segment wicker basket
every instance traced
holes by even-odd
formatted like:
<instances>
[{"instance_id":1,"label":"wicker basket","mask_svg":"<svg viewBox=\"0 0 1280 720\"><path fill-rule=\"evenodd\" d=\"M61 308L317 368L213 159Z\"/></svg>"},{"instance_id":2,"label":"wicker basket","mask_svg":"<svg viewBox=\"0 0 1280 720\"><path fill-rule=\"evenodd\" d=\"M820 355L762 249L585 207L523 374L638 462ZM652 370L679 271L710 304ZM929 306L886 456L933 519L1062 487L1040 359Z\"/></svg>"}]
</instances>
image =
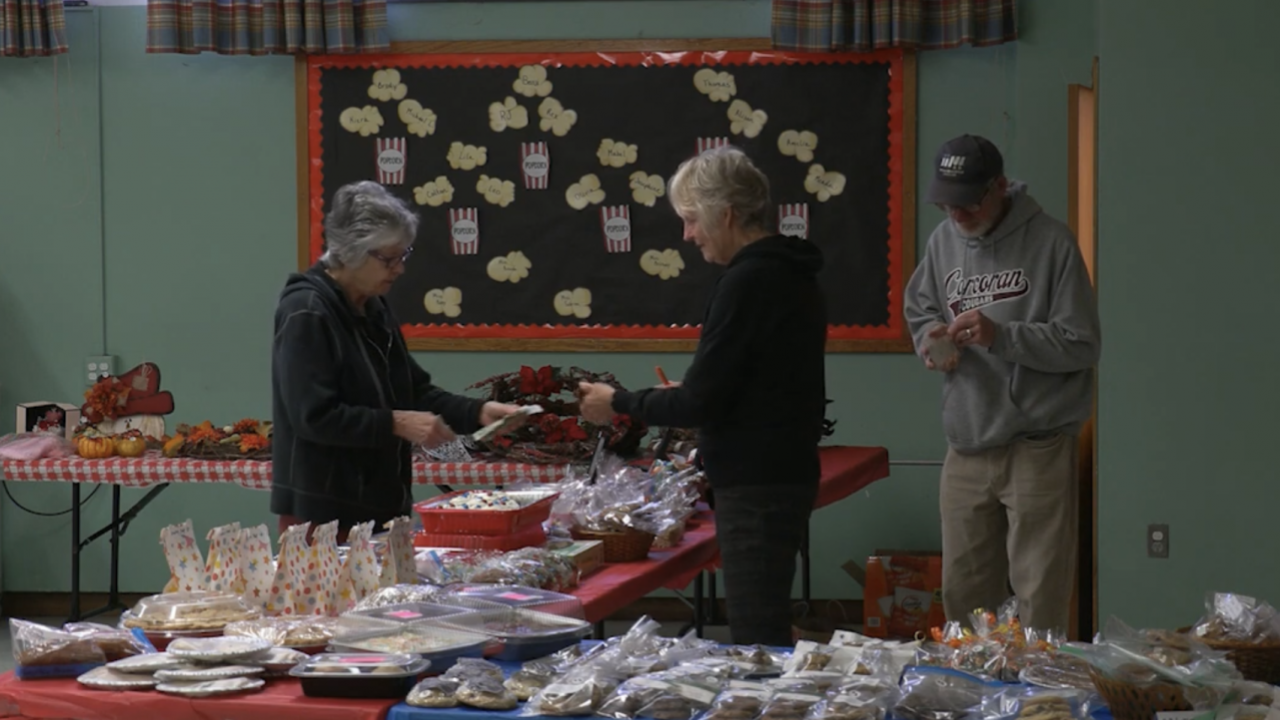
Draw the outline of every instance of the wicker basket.
<instances>
[{"instance_id":1,"label":"wicker basket","mask_svg":"<svg viewBox=\"0 0 1280 720\"><path fill-rule=\"evenodd\" d=\"M640 561L647 558L655 538L653 534L631 529L620 532L599 532L576 527L571 530L572 537L576 540L602 540L604 551L604 563L619 563Z\"/></svg>"},{"instance_id":2,"label":"wicker basket","mask_svg":"<svg viewBox=\"0 0 1280 720\"><path fill-rule=\"evenodd\" d=\"M1139 685L1104 676L1091 666L1089 672L1096 688L1108 705L1115 720L1151 720L1157 712L1172 711L1188 711L1194 709L1184 696L1182 686L1174 683L1158 683Z\"/></svg>"},{"instance_id":3,"label":"wicker basket","mask_svg":"<svg viewBox=\"0 0 1280 720\"><path fill-rule=\"evenodd\" d=\"M1246 680L1276 685L1280 683L1280 641L1262 642L1214 640L1197 636L1195 640L1214 650L1225 652L1229 661L1233 663ZM1190 633L1191 628L1184 628L1179 632Z\"/></svg>"}]
</instances>

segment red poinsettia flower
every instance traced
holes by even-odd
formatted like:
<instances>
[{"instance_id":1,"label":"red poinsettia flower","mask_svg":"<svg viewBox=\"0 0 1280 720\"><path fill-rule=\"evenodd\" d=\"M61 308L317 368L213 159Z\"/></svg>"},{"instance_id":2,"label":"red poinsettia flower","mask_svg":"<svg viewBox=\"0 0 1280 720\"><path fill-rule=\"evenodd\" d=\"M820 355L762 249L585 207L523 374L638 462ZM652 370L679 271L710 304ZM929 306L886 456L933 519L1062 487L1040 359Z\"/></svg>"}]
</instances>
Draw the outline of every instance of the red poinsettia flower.
<instances>
[{"instance_id":1,"label":"red poinsettia flower","mask_svg":"<svg viewBox=\"0 0 1280 720\"><path fill-rule=\"evenodd\" d=\"M561 421L561 428L567 440L571 441L588 440L588 434L579 424L577 418L571 417Z\"/></svg>"},{"instance_id":2,"label":"red poinsettia flower","mask_svg":"<svg viewBox=\"0 0 1280 720\"><path fill-rule=\"evenodd\" d=\"M537 395L550 396L561 390L561 384L555 380L552 366L544 366L535 371L532 367L522 366L520 370L520 393L527 395Z\"/></svg>"}]
</instances>

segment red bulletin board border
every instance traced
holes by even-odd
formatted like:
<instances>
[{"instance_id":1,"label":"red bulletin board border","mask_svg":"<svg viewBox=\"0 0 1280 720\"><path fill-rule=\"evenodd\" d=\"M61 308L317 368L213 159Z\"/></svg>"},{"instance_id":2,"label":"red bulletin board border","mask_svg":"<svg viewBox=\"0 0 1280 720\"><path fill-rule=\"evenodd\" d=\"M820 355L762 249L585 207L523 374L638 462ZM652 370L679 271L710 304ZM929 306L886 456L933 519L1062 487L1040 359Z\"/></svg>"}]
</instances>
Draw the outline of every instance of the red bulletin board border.
<instances>
[{"instance_id":1,"label":"red bulletin board border","mask_svg":"<svg viewBox=\"0 0 1280 720\"><path fill-rule=\"evenodd\" d=\"M313 264L322 253L324 206L320 92L322 71L329 68L497 68L539 64L549 67L672 66L720 66L802 64L882 63L889 64L889 201L886 209L889 219L889 323L882 326L830 325L828 331L828 350L836 352L910 352L912 347L903 316L903 294L906 275L914 264L914 166L915 106L914 55L899 49L872 53L802 53L765 51L396 53L346 56L309 56L305 62L306 86L308 245L305 257ZM404 324L402 331L413 349L673 350L688 351L700 335L699 326L525 325L480 325Z\"/></svg>"}]
</instances>

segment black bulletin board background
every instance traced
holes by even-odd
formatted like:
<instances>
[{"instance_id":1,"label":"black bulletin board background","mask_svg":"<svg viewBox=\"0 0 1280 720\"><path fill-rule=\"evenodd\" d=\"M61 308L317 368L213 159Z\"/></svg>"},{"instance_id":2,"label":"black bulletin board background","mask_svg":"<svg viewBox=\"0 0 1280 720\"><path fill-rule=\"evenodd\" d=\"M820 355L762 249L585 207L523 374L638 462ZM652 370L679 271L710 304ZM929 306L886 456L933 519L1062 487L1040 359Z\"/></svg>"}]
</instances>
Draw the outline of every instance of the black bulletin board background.
<instances>
[{"instance_id":1,"label":"black bulletin board background","mask_svg":"<svg viewBox=\"0 0 1280 720\"><path fill-rule=\"evenodd\" d=\"M831 337L852 349L886 349L884 341L901 337L902 225L902 200L894 185L901 182L901 131L893 127L892 56L817 64L793 59L779 63L688 63L649 66L606 63L599 54L406 55L313 59L310 64L310 261L322 251L319 223L337 188L352 181L377 179L377 139L404 138L408 160L403 183L387 187L410 202L422 218L413 257L388 297L412 343L460 349L492 339L521 340L520 348L566 339L597 340L593 348L696 338L706 301L722 268L706 263L693 245L682 241L682 225L664 196L649 208L632 198L629 176L638 169L668 179L680 162L696 154L698 138L723 137L749 154L771 180L774 204L808 203L810 240L821 247L827 264L819 279L827 295ZM769 114L762 132L755 139L730 133L729 102L714 102L694 87L693 74L707 65L735 76L736 97ZM539 129L538 107L544 98L520 95L511 88L521 65L546 65L554 99L577 113L577 121L563 138ZM788 129L813 131L820 139L812 162L845 175L844 192L823 203L803 187L810 163L780 153L777 136ZM396 67L407 95L437 114L436 131L424 138L409 132L398 115L399 100L379 101L368 93L376 69ZM476 208L480 235L478 255L453 255L449 230L449 208ZM628 205L633 232L630 253L607 253L599 209ZM525 189L521 172L521 142L546 142L551 168L547 189ZM528 277L516 283L494 281L485 271L491 258L519 250L532 262ZM685 266L677 278L663 280L641 271L638 259L648 249L679 251ZM489 125L489 105L511 96L529 112L528 126L496 132ZM581 286L592 291L591 316L584 320L559 315L552 304L556 292ZM376 106L385 124L367 138L342 128L339 118L344 108ZM429 289L451 287L462 290L462 315L453 319L427 312L422 299ZM577 211L565 199L566 188L590 172L600 179L605 201ZM602 165L596 153L604 137L638 145L638 161L619 169ZM486 202L475 185L482 174L515 183L515 200L505 208ZM455 189L452 201L439 207L416 204L413 189L444 175ZM451 142L486 147L488 162L471 170L452 169L446 158Z\"/></svg>"}]
</instances>

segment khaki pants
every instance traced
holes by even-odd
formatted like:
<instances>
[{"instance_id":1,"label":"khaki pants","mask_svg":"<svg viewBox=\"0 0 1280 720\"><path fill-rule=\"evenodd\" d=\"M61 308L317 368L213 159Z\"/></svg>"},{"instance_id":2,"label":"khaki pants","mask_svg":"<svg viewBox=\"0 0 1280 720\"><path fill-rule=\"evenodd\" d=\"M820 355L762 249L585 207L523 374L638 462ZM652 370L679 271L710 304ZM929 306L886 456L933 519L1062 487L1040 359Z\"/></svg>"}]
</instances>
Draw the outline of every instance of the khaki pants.
<instances>
[{"instance_id":1,"label":"khaki pants","mask_svg":"<svg viewBox=\"0 0 1280 720\"><path fill-rule=\"evenodd\" d=\"M1018 598L1020 622L1025 628L1068 630L1077 559L1078 515L1077 444L1075 435L1059 434L1042 439L1022 440L1003 447L967 454L949 450L943 465L940 493L943 548L943 599L948 619L966 623L973 610L982 608L995 612L1008 597L1010 584Z\"/></svg>"}]
</instances>

